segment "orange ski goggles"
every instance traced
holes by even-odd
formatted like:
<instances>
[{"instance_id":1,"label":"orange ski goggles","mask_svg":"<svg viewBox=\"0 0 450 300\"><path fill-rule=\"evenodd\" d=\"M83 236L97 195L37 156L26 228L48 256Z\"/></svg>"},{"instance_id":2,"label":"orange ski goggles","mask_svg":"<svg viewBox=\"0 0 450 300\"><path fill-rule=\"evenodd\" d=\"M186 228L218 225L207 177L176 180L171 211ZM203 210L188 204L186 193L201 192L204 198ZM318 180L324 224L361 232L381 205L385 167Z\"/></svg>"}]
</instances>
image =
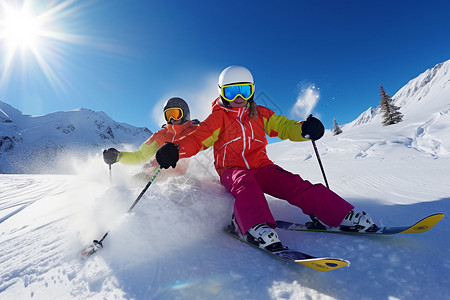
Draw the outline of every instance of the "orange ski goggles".
<instances>
[{"instance_id":1,"label":"orange ski goggles","mask_svg":"<svg viewBox=\"0 0 450 300\"><path fill-rule=\"evenodd\" d=\"M168 122L172 119L176 120L180 120L183 116L183 110L180 108L175 107L173 108L169 108L164 111L164 115L167 122Z\"/></svg>"}]
</instances>

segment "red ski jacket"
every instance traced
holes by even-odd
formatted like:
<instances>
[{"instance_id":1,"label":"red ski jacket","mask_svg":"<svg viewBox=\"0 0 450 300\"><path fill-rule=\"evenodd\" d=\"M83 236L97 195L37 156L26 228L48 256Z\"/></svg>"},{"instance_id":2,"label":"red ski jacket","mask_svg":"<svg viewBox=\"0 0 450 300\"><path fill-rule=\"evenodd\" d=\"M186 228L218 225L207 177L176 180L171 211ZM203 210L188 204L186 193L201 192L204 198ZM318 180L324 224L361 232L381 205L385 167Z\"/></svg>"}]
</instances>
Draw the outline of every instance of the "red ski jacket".
<instances>
[{"instance_id":1,"label":"red ski jacket","mask_svg":"<svg viewBox=\"0 0 450 300\"><path fill-rule=\"evenodd\" d=\"M266 151L267 140L266 134L273 138L277 136L282 139L289 139L293 141L304 141L309 140L302 137L301 122L294 121L282 116L278 116L271 110L262 106L257 106L258 116L250 120L250 114L249 107L235 108L229 108L222 106L217 98L213 103L212 113L189 135L181 137L175 141L180 147L180 158L189 157L194 155L204 149L214 145L214 163L219 176L229 168L254 169L273 163L268 157Z\"/></svg>"}]
</instances>

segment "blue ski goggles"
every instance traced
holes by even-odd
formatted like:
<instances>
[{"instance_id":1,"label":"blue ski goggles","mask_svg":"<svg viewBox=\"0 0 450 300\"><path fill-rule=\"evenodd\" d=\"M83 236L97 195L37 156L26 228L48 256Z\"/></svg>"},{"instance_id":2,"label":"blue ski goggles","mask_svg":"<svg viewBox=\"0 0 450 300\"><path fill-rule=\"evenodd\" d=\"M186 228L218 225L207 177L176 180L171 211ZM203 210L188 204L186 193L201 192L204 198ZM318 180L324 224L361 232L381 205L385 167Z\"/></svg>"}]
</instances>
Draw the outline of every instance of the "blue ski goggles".
<instances>
[{"instance_id":1,"label":"blue ski goggles","mask_svg":"<svg viewBox=\"0 0 450 300\"><path fill-rule=\"evenodd\" d=\"M225 85L221 87L221 95L226 101L230 102L234 101L237 97L241 96L244 100L248 100L253 96L254 92L254 85L251 83L241 83L237 84Z\"/></svg>"}]
</instances>

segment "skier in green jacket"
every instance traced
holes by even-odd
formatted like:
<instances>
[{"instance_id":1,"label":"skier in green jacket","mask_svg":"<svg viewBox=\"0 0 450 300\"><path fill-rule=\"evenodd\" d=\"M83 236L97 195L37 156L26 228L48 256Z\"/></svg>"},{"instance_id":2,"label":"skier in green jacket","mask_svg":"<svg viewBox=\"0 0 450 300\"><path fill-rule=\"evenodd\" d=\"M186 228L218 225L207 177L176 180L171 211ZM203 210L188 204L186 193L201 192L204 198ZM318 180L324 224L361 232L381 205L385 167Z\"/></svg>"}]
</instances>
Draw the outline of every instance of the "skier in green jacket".
<instances>
[{"instance_id":1,"label":"skier in green jacket","mask_svg":"<svg viewBox=\"0 0 450 300\"><path fill-rule=\"evenodd\" d=\"M106 164L111 165L117 162L125 164L136 164L151 161L145 167L153 170L159 166L154 158L154 156L158 149L167 142L171 142L183 136L189 135L198 126L199 122L197 119L190 120L190 112L188 104L181 98L175 97L167 100L163 107L163 111L166 122L159 131L156 132L140 146L138 150L131 152L119 151L113 147L103 151L103 158ZM189 159L184 159L182 163L177 165L177 166L172 173L177 174L184 174L188 167ZM150 169L145 173L151 173Z\"/></svg>"}]
</instances>

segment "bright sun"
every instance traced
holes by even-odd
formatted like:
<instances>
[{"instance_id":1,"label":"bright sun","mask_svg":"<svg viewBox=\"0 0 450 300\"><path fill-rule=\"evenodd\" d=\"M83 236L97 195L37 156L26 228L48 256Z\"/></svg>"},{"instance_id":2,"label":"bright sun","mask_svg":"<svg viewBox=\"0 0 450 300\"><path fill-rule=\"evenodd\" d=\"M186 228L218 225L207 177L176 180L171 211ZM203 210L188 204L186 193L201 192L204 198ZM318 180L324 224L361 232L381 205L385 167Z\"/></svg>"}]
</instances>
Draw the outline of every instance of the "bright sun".
<instances>
[{"instance_id":1,"label":"bright sun","mask_svg":"<svg viewBox=\"0 0 450 300\"><path fill-rule=\"evenodd\" d=\"M76 66L75 61L80 58L80 51L87 46L91 49L98 44L95 36L82 34L83 30L89 29L84 23L85 12L90 12L91 7L96 7L102 3L95 1L59 0L46 1L39 0L0 0L0 91L16 83L31 82L38 82L44 76L52 87L57 91L64 91L68 86L66 72L72 72L71 67ZM108 48L108 41L104 41L101 45L99 53L104 53L103 49ZM91 21L88 17L86 24Z\"/></svg>"},{"instance_id":2,"label":"bright sun","mask_svg":"<svg viewBox=\"0 0 450 300\"><path fill-rule=\"evenodd\" d=\"M4 40L9 51L14 51L19 48L24 49L28 48L33 50L35 50L40 34L40 25L37 18L32 15L29 11L8 8L5 12L4 10L3 20L1 21L0 38Z\"/></svg>"},{"instance_id":3,"label":"bright sun","mask_svg":"<svg viewBox=\"0 0 450 300\"><path fill-rule=\"evenodd\" d=\"M83 38L73 39L74 35L64 31L67 20L71 20L71 15L77 11L72 0L38 1L27 0L21 1L16 1L0 0L0 54L0 88L8 85L9 80L14 78L14 75L28 73L37 70L36 66L40 69L51 84L55 87L61 84L59 74L62 72L56 68L62 65L61 60L66 58L58 54L61 52L61 47L70 43L75 43ZM18 79L22 80L23 76Z\"/></svg>"},{"instance_id":4,"label":"bright sun","mask_svg":"<svg viewBox=\"0 0 450 300\"><path fill-rule=\"evenodd\" d=\"M0 20L0 39L4 41L6 47L10 55L13 55L15 51L19 49L24 50L26 49L35 51L38 44L39 37L42 35L40 22L38 17L32 15L29 9L25 7L19 8L7 6L2 6L3 13Z\"/></svg>"}]
</instances>

